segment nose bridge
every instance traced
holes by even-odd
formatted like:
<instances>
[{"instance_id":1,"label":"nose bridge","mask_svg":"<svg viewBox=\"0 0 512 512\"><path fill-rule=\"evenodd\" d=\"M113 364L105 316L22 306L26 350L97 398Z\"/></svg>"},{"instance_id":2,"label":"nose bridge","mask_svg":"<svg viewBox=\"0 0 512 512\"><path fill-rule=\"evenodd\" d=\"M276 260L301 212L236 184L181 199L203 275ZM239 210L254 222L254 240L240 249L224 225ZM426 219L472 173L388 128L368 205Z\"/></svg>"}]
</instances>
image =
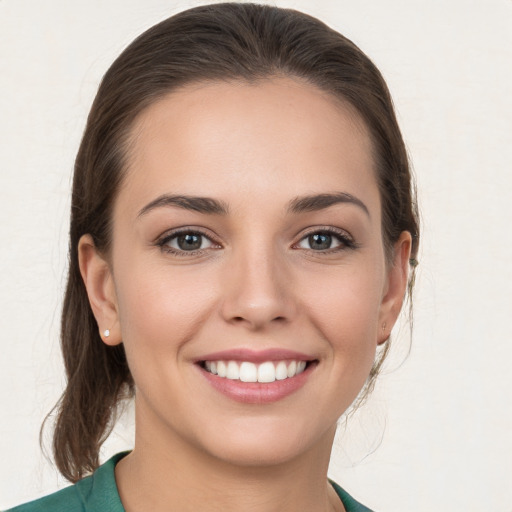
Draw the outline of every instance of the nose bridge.
<instances>
[{"instance_id":1,"label":"nose bridge","mask_svg":"<svg viewBox=\"0 0 512 512\"><path fill-rule=\"evenodd\" d=\"M251 329L260 329L273 322L283 322L291 319L294 311L293 300L286 277L288 273L286 267L285 259L273 242L268 240L262 241L252 240L251 242L234 247L226 267L223 307L223 316L228 322L243 323Z\"/></svg>"}]
</instances>

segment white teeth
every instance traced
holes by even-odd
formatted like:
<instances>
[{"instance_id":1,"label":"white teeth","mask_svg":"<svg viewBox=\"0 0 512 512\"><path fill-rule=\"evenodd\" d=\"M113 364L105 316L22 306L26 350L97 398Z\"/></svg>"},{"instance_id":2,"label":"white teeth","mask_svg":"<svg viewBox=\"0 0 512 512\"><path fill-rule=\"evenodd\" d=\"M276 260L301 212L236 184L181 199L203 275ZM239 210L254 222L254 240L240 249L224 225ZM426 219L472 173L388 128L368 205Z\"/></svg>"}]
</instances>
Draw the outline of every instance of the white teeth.
<instances>
[{"instance_id":1,"label":"white teeth","mask_svg":"<svg viewBox=\"0 0 512 512\"><path fill-rule=\"evenodd\" d=\"M259 365L258 370L258 382L263 383L269 383L275 381L275 368L273 362L266 362Z\"/></svg>"},{"instance_id":2,"label":"white teeth","mask_svg":"<svg viewBox=\"0 0 512 512\"><path fill-rule=\"evenodd\" d=\"M258 370L257 366L253 363L249 362L242 362L240 366L240 380L243 382L258 382Z\"/></svg>"},{"instance_id":3,"label":"white teeth","mask_svg":"<svg viewBox=\"0 0 512 512\"><path fill-rule=\"evenodd\" d=\"M219 377L223 377L225 378L227 373L227 369L226 364L222 361L218 361L216 364L217 369L217 373Z\"/></svg>"},{"instance_id":4,"label":"white teeth","mask_svg":"<svg viewBox=\"0 0 512 512\"><path fill-rule=\"evenodd\" d=\"M285 362L281 361L277 365L275 369L275 376L276 380L283 380L289 377L288 376L287 374L288 370Z\"/></svg>"},{"instance_id":5,"label":"white teeth","mask_svg":"<svg viewBox=\"0 0 512 512\"><path fill-rule=\"evenodd\" d=\"M239 380L239 376L240 376L239 372L239 368L237 363L233 361L229 361L227 366L227 370L226 377L227 378L231 380Z\"/></svg>"},{"instance_id":6,"label":"white teeth","mask_svg":"<svg viewBox=\"0 0 512 512\"><path fill-rule=\"evenodd\" d=\"M288 366L287 375L288 377L292 377L296 374L297 364L295 361L291 361L289 365Z\"/></svg>"},{"instance_id":7,"label":"white teeth","mask_svg":"<svg viewBox=\"0 0 512 512\"><path fill-rule=\"evenodd\" d=\"M226 378L232 380L239 380L243 382L253 383L257 382L262 383L270 383L279 380L284 380L298 375L304 371L306 367L306 361L299 361L293 360L288 362L284 361L274 362L270 361L264 362L258 365L252 362L222 361L205 361L204 366L205 370L222 378Z\"/></svg>"}]
</instances>

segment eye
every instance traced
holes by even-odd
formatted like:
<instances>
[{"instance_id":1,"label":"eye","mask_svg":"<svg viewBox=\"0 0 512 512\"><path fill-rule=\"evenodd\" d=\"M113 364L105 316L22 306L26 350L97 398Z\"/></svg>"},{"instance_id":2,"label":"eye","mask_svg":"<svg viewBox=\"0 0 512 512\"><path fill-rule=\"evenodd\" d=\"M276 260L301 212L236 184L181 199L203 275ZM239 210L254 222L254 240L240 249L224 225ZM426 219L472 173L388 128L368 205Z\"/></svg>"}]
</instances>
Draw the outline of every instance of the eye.
<instances>
[{"instance_id":1,"label":"eye","mask_svg":"<svg viewBox=\"0 0 512 512\"><path fill-rule=\"evenodd\" d=\"M193 253L207 249L219 247L211 239L201 232L195 231L180 231L166 236L159 241L158 244L162 249L168 252L176 254Z\"/></svg>"},{"instance_id":2,"label":"eye","mask_svg":"<svg viewBox=\"0 0 512 512\"><path fill-rule=\"evenodd\" d=\"M339 249L340 250L346 248L351 248L355 247L355 244L349 235L345 233L332 230L319 230L309 234L301 239L297 245L298 248L320 252L323 251L329 251L334 252Z\"/></svg>"}]
</instances>

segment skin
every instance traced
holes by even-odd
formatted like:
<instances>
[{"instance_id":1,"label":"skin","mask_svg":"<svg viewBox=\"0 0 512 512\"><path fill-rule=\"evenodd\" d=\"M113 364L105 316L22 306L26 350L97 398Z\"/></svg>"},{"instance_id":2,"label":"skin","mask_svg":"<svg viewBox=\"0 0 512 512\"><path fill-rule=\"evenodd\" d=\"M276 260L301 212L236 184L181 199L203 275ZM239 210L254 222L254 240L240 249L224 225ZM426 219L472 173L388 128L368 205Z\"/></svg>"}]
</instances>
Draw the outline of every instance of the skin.
<instances>
[{"instance_id":1,"label":"skin","mask_svg":"<svg viewBox=\"0 0 512 512\"><path fill-rule=\"evenodd\" d=\"M344 510L325 478L337 420L357 396L369 374L378 344L386 340L400 310L407 282L411 237L405 231L397 242L391 262L385 259L381 227L381 206L367 129L352 108L310 85L290 78L276 78L254 83L213 83L189 86L169 94L144 111L133 128L128 170L114 207L112 251L107 257L97 252L90 236L83 236L79 248L81 270L100 330L111 329L107 344L123 343L136 385L136 449L116 466L116 478L125 510L199 510L208 502L208 510L309 511ZM262 349L279 348L304 352L319 362L302 388L275 403L249 404L233 401L212 388L194 362L203 354L235 348ZM215 198L229 210L226 214L202 213L166 204L140 212L163 193ZM307 212L290 212L290 205L297 197L343 192L363 203L344 202ZM178 227L206 233L202 248L195 252L179 251L176 240L159 243ZM310 234L336 229L348 242L333 236L330 249L312 248Z\"/></svg>"}]
</instances>

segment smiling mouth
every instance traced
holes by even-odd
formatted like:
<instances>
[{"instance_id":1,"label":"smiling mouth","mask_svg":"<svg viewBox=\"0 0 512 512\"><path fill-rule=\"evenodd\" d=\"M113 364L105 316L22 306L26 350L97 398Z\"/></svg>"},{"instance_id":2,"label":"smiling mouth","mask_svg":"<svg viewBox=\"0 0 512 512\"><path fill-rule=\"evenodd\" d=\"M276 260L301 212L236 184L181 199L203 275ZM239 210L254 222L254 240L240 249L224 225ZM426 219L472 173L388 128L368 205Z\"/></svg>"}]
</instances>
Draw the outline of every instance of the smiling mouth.
<instances>
[{"instance_id":1,"label":"smiling mouth","mask_svg":"<svg viewBox=\"0 0 512 512\"><path fill-rule=\"evenodd\" d=\"M225 379L250 383L270 383L290 379L303 373L306 369L317 361L292 360L272 361L266 361L258 364L247 361L232 361L217 360L213 361L203 361L199 364L205 371L220 378Z\"/></svg>"}]
</instances>

